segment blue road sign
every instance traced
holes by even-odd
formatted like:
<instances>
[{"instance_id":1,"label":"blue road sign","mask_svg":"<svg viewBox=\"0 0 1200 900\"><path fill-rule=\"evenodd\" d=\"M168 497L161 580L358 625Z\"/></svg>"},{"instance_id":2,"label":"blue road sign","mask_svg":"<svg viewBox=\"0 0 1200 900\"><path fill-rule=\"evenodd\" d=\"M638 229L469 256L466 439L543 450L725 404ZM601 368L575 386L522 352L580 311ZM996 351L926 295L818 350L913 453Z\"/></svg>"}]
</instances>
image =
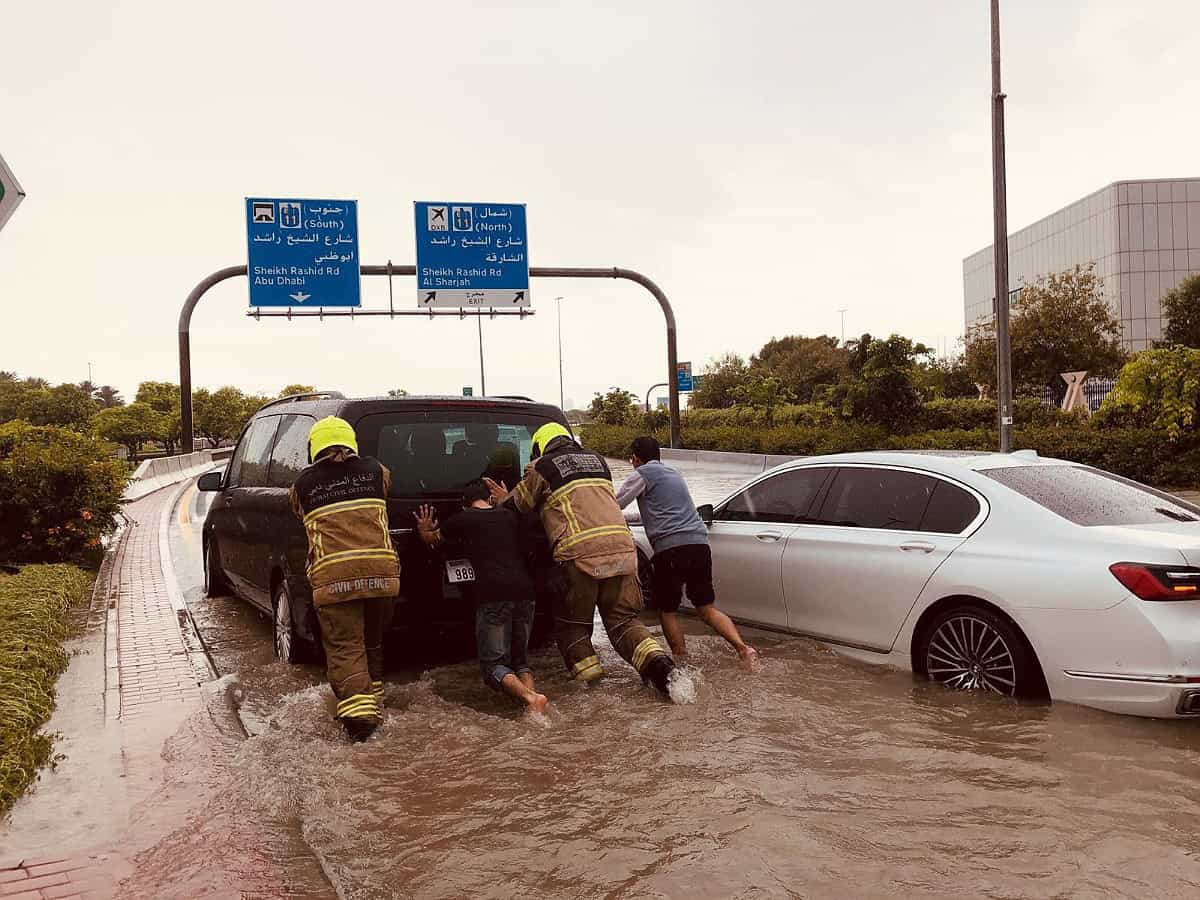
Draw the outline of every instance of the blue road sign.
<instances>
[{"instance_id":1,"label":"blue road sign","mask_svg":"<svg viewBox=\"0 0 1200 900\"><path fill-rule=\"evenodd\" d=\"M358 249L357 204L352 200L319 200L246 198L250 307L360 307L360 261Z\"/></svg>"},{"instance_id":2,"label":"blue road sign","mask_svg":"<svg viewBox=\"0 0 1200 900\"><path fill-rule=\"evenodd\" d=\"M693 385L692 366L690 362L679 362L676 368L676 384L678 392L689 392L693 390Z\"/></svg>"},{"instance_id":3,"label":"blue road sign","mask_svg":"<svg viewBox=\"0 0 1200 900\"><path fill-rule=\"evenodd\" d=\"M528 251L525 205L505 204L415 202L416 265L419 307L526 307L530 305Z\"/></svg>"}]
</instances>

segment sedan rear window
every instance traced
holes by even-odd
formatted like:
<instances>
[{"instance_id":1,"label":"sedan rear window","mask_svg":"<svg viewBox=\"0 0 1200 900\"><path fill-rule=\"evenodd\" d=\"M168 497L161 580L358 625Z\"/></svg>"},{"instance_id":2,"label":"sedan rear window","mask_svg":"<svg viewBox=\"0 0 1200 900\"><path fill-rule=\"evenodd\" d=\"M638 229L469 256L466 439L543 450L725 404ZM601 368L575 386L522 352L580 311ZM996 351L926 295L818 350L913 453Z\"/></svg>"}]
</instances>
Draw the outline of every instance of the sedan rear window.
<instances>
[{"instance_id":1,"label":"sedan rear window","mask_svg":"<svg viewBox=\"0 0 1200 900\"><path fill-rule=\"evenodd\" d=\"M1046 465L1009 467L981 470L981 473L1014 490L1069 521L1082 526L1114 526L1200 522L1200 508L1176 497L1106 472L1088 467Z\"/></svg>"}]
</instances>

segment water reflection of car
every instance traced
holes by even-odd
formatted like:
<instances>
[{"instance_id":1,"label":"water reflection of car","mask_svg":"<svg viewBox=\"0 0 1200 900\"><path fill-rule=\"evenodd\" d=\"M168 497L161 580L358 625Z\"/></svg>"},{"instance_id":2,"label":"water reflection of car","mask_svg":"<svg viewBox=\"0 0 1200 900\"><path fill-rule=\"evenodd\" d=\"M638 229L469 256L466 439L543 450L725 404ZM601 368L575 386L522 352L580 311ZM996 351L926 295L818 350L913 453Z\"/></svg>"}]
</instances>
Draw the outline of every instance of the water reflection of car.
<instances>
[{"instance_id":1,"label":"water reflection of car","mask_svg":"<svg viewBox=\"0 0 1200 900\"><path fill-rule=\"evenodd\" d=\"M559 408L519 398L419 397L348 399L334 392L286 397L260 408L243 431L225 472L202 476L199 488L218 492L202 527L206 586L210 595L228 590L259 608L273 620L277 655L294 662L310 656L319 644L305 568L307 545L304 529L289 507L288 488L307 464L307 435L313 423L324 416L338 415L355 426L361 454L378 458L393 473L388 508L389 526L402 564L401 591L393 627L413 638L471 637L475 611L448 577L446 567L414 537L412 514L420 504L430 503L442 519L461 509L461 487L482 475L514 486L529 460L533 433L549 421L567 424ZM550 550L538 522L531 521L526 530L528 550L534 564L548 563ZM539 631L545 630L552 604L539 603Z\"/></svg>"},{"instance_id":2,"label":"water reflection of car","mask_svg":"<svg viewBox=\"0 0 1200 900\"><path fill-rule=\"evenodd\" d=\"M757 476L719 504L700 508L709 525L718 603L738 621L815 638L859 659L898 666L958 689L1068 701L1115 712L1157 717L1200 716L1200 506L1099 470L1026 452L1012 454L879 452L838 455L790 462ZM641 528L634 527L645 573L654 563Z\"/></svg>"}]
</instances>

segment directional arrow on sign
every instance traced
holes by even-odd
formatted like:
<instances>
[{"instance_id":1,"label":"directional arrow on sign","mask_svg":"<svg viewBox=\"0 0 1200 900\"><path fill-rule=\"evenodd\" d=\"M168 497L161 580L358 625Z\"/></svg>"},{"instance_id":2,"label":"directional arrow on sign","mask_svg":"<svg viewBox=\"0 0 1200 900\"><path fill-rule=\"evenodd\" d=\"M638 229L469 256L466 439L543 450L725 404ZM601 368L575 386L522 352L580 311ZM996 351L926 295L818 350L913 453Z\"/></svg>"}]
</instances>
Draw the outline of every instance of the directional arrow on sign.
<instances>
[{"instance_id":1,"label":"directional arrow on sign","mask_svg":"<svg viewBox=\"0 0 1200 900\"><path fill-rule=\"evenodd\" d=\"M525 291L516 292L515 296L512 302L517 303L525 298Z\"/></svg>"},{"instance_id":2,"label":"directional arrow on sign","mask_svg":"<svg viewBox=\"0 0 1200 900\"><path fill-rule=\"evenodd\" d=\"M436 291L429 291L426 296L424 302L427 305L432 302L436 299Z\"/></svg>"},{"instance_id":3,"label":"directional arrow on sign","mask_svg":"<svg viewBox=\"0 0 1200 900\"><path fill-rule=\"evenodd\" d=\"M25 194L11 171L0 156L0 228L1 230L16 208L24 198Z\"/></svg>"},{"instance_id":4,"label":"directional arrow on sign","mask_svg":"<svg viewBox=\"0 0 1200 900\"><path fill-rule=\"evenodd\" d=\"M313 295L300 292L292 294L289 297L299 303L303 303Z\"/></svg>"}]
</instances>

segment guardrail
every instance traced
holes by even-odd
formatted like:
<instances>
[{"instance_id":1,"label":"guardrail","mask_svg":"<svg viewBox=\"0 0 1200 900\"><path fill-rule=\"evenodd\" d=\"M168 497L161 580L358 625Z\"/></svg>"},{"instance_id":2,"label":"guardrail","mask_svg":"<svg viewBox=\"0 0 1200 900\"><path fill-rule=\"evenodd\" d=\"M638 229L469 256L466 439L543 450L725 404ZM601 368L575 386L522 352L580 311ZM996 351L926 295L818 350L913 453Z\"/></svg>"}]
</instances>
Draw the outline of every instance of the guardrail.
<instances>
[{"instance_id":1,"label":"guardrail","mask_svg":"<svg viewBox=\"0 0 1200 900\"><path fill-rule=\"evenodd\" d=\"M155 491L195 476L213 467L215 456L222 451L210 451L206 450L169 457L161 457L145 460L139 465L123 495L123 500L127 502L141 498Z\"/></svg>"},{"instance_id":2,"label":"guardrail","mask_svg":"<svg viewBox=\"0 0 1200 900\"><path fill-rule=\"evenodd\" d=\"M780 455L719 451L677 449L661 448L662 459L666 460L704 464L744 467L749 474L761 473L776 466L803 457Z\"/></svg>"}]
</instances>

